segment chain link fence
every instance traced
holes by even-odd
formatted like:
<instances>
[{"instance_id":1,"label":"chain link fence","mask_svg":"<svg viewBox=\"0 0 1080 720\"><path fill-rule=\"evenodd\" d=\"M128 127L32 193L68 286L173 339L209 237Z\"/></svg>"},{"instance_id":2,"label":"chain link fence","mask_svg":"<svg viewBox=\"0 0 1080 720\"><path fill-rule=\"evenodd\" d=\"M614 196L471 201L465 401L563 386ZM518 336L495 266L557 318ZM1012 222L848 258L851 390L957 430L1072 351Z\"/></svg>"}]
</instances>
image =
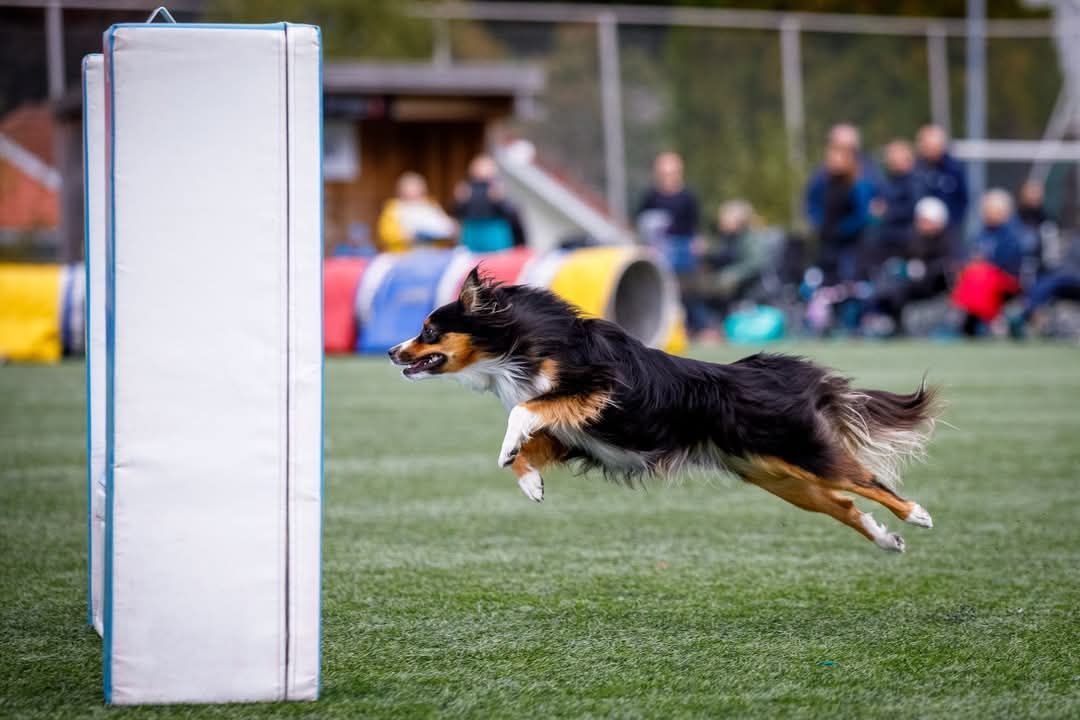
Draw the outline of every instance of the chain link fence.
<instances>
[{"instance_id":1,"label":"chain link fence","mask_svg":"<svg viewBox=\"0 0 1080 720\"><path fill-rule=\"evenodd\" d=\"M685 157L688 181L702 197L710 221L719 203L736 197L748 199L765 219L782 225L798 221L801 186L822 155L827 129L836 122L851 122L862 128L865 148L873 156L892 138L912 138L921 125L936 119L961 137L965 126L966 42L962 21L901 18L832 17L722 11L689 11L650 18L639 9L492 3L441 6L423 11L449 37L449 59L455 62L498 60L538 63L546 69L547 87L535 108L512 129L535 144L544 159L576 183L608 197L611 207L633 209L650 180L652 158L663 149L677 150ZM1042 135L1062 87L1062 73L1049 21L991 21L987 39L987 125L990 138L1035 141ZM1046 188L1051 211L1071 216L1077 196L1072 162L1054 166ZM612 162L610 129L605 133L604 62L615 63L621 156ZM987 161L988 185L1015 189L1031 171L1030 161ZM785 27L795 41L795 73L784 63L783 37ZM605 20L615 28L615 52L603 52L602 33ZM623 171L618 187L611 187L612 168Z\"/></svg>"}]
</instances>

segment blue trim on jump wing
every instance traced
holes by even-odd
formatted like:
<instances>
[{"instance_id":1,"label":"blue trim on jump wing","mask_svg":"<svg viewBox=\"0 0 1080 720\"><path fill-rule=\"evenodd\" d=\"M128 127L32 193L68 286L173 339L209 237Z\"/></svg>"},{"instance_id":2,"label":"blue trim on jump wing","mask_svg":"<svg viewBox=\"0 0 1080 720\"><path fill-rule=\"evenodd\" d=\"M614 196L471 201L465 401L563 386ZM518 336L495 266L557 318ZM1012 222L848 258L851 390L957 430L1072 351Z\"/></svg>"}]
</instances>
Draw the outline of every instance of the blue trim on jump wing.
<instances>
[{"instance_id":1,"label":"blue trim on jump wing","mask_svg":"<svg viewBox=\"0 0 1080 720\"><path fill-rule=\"evenodd\" d=\"M107 66L108 70L109 108L107 133L109 142L108 171L108 231L106 235L106 458L105 466L106 486L104 569L104 594L103 627L104 646L103 661L103 678L105 703L112 703L113 592L113 563L114 505L115 498L114 477L115 448L114 444L115 340L115 127L116 122L114 52L116 26L107 30Z\"/></svg>"},{"instance_id":2,"label":"blue trim on jump wing","mask_svg":"<svg viewBox=\"0 0 1080 720\"><path fill-rule=\"evenodd\" d=\"M323 542L325 518L325 394L325 326L323 301L320 297L320 355L321 359L320 416L320 503L318 605L316 688L316 696L321 695L322 633L322 594ZM320 201L318 260L320 277L319 290L323 293L324 282L323 271L324 266L325 228L324 135L323 47L320 27L314 26L319 47L318 70L319 115L319 179Z\"/></svg>"},{"instance_id":3,"label":"blue trim on jump wing","mask_svg":"<svg viewBox=\"0 0 1080 720\"><path fill-rule=\"evenodd\" d=\"M81 69L83 85L82 89L83 153L84 251L84 327L85 339L84 344L85 374L87 491L87 623L93 626L93 488L92 447L92 405L90 327L90 312L91 302L89 236L90 223L89 216L89 169L87 77L89 55L83 58Z\"/></svg>"}]
</instances>

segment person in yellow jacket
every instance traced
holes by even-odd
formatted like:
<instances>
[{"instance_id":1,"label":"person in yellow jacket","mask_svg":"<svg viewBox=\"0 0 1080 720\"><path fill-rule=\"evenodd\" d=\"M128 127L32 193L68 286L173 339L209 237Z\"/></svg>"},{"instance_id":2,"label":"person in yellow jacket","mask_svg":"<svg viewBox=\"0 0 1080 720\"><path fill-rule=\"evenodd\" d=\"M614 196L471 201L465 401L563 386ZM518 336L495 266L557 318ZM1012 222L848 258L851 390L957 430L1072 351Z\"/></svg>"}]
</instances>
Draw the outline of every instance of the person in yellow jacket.
<instances>
[{"instance_id":1,"label":"person in yellow jacket","mask_svg":"<svg viewBox=\"0 0 1080 720\"><path fill-rule=\"evenodd\" d=\"M417 246L429 246L446 247L453 244L457 231L457 224L435 201L428 197L426 182L422 176L414 172L406 172L398 180L396 197L388 201L380 214L377 224L377 242L379 250L385 252L405 252Z\"/></svg>"}]
</instances>

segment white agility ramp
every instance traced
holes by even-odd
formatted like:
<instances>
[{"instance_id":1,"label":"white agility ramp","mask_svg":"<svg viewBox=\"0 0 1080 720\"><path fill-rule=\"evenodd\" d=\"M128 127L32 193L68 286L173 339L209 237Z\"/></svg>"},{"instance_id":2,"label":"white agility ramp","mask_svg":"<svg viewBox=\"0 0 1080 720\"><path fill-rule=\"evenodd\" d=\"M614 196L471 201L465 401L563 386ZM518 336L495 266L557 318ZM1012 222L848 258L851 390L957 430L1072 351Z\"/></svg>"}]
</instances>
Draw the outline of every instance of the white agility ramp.
<instances>
[{"instance_id":1,"label":"white agility ramp","mask_svg":"<svg viewBox=\"0 0 1080 720\"><path fill-rule=\"evenodd\" d=\"M321 55L318 28L294 25L121 24L105 33L103 63L91 57L84 66L87 107L88 396L91 517L91 618L103 631L105 701L115 704L295 700L316 698L319 684L322 463L321 174ZM104 462L94 463L98 433L104 448ZM104 343L95 341L97 323L104 319Z\"/></svg>"}]
</instances>

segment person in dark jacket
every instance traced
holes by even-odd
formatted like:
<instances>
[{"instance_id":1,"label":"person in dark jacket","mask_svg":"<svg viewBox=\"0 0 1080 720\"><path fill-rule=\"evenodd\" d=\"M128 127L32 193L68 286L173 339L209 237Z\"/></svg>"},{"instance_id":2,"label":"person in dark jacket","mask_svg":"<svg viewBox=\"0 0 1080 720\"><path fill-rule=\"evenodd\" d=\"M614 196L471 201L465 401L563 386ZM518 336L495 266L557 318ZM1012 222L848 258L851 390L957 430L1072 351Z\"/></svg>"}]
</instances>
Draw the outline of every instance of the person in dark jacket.
<instances>
[{"instance_id":1,"label":"person in dark jacket","mask_svg":"<svg viewBox=\"0 0 1080 720\"><path fill-rule=\"evenodd\" d=\"M1020 278L1023 258L1022 233L1015 218L1012 197L1005 190L993 189L986 192L981 203L982 228L972 241L972 259L960 274L952 295L953 302L966 313L962 331L966 335L973 336L983 334L986 326L992 323L999 317L1006 302L1021 291Z\"/></svg>"},{"instance_id":2,"label":"person in dark jacket","mask_svg":"<svg viewBox=\"0 0 1080 720\"><path fill-rule=\"evenodd\" d=\"M872 185L860 175L857 154L849 148L834 145L827 148L825 158L827 180L824 192L824 201L822 221L818 229L819 247L819 264L825 276L825 283L851 282L857 279L860 244L864 232L870 220L870 203L874 194Z\"/></svg>"},{"instance_id":3,"label":"person in dark jacket","mask_svg":"<svg viewBox=\"0 0 1080 720\"><path fill-rule=\"evenodd\" d=\"M646 241L651 244L667 259L679 282L689 332L696 336L707 330L708 318L706 306L696 287L700 249L698 238L700 218L700 207L696 195L685 186L682 158L675 152L663 152L655 158L653 171L655 184L642 197L637 211L638 224Z\"/></svg>"},{"instance_id":4,"label":"person in dark jacket","mask_svg":"<svg viewBox=\"0 0 1080 720\"><path fill-rule=\"evenodd\" d=\"M1061 265L1038 279L1032 288L1026 293L1023 310L1017 318L1011 320L1010 329L1014 337L1021 337L1023 333L1023 326L1035 316L1042 308L1059 299L1080 301L1080 233L1074 233L1066 238L1066 251Z\"/></svg>"},{"instance_id":5,"label":"person in dark jacket","mask_svg":"<svg viewBox=\"0 0 1080 720\"><path fill-rule=\"evenodd\" d=\"M1022 184L1018 194L1017 217L1023 231L1023 243L1024 259L1023 276L1026 284L1032 284L1046 269L1043 262L1045 233L1056 234L1056 225L1045 209L1043 183L1030 178Z\"/></svg>"},{"instance_id":6,"label":"person in dark jacket","mask_svg":"<svg viewBox=\"0 0 1080 720\"><path fill-rule=\"evenodd\" d=\"M965 167L948 153L948 138L942 127L935 125L928 125L919 130L916 143L919 157L916 167L917 177L924 193L942 200L948 208L951 228L963 227L968 209L969 199Z\"/></svg>"},{"instance_id":7,"label":"person in dark jacket","mask_svg":"<svg viewBox=\"0 0 1080 720\"><path fill-rule=\"evenodd\" d=\"M881 187L880 200L881 207L876 246L872 254L874 262L878 265L891 257L903 257L915 232L915 207L923 195L914 170L915 164L914 152L910 143L902 140L894 140L885 147L885 179Z\"/></svg>"},{"instance_id":8,"label":"person in dark jacket","mask_svg":"<svg viewBox=\"0 0 1080 720\"><path fill-rule=\"evenodd\" d=\"M948 211L943 201L933 197L924 197L914 207L914 228L907 245L884 265L876 278L873 304L878 311L890 317L894 334L902 334L902 311L908 303L935 297L947 291L956 260L954 242L949 233Z\"/></svg>"},{"instance_id":9,"label":"person in dark jacket","mask_svg":"<svg viewBox=\"0 0 1080 720\"><path fill-rule=\"evenodd\" d=\"M875 197L884 181L879 169L872 159L862 152L860 131L855 125L848 123L840 123L830 128L825 147L837 147L850 150L855 153L858 162L860 178L868 184ZM814 171L809 180L804 195L804 211L808 224L817 232L820 228L824 219L825 193L829 176L827 168L823 164Z\"/></svg>"},{"instance_id":10,"label":"person in dark jacket","mask_svg":"<svg viewBox=\"0 0 1080 720\"><path fill-rule=\"evenodd\" d=\"M981 208L983 227L974 239L973 248L976 256L988 261L1001 270L1016 278L1020 277L1023 255L1022 233L1014 216L1014 209L1012 197L1007 191L1000 189L990 189L983 197Z\"/></svg>"},{"instance_id":11,"label":"person in dark jacket","mask_svg":"<svg viewBox=\"0 0 1080 720\"><path fill-rule=\"evenodd\" d=\"M1023 183L1018 194L1017 217L1024 225L1036 231L1043 223L1051 220L1045 208L1044 189L1043 184L1030 178Z\"/></svg>"},{"instance_id":12,"label":"person in dark jacket","mask_svg":"<svg viewBox=\"0 0 1080 720\"><path fill-rule=\"evenodd\" d=\"M471 250L483 252L505 249L512 246L522 246L527 243L520 215L516 207L506 198L504 190L498 181L498 167L490 155L479 155L470 162L467 180L459 184L455 190L455 202L451 214L462 223L462 244Z\"/></svg>"},{"instance_id":13,"label":"person in dark jacket","mask_svg":"<svg viewBox=\"0 0 1080 720\"><path fill-rule=\"evenodd\" d=\"M665 247L660 248L669 261L676 274L684 274L692 271L698 266L694 250L694 241L699 231L700 215L699 203L694 193L685 186L682 157L672 152L665 152L658 155L654 162L654 185L643 196L638 207L638 217L647 212L663 217L664 227L662 232Z\"/></svg>"}]
</instances>

